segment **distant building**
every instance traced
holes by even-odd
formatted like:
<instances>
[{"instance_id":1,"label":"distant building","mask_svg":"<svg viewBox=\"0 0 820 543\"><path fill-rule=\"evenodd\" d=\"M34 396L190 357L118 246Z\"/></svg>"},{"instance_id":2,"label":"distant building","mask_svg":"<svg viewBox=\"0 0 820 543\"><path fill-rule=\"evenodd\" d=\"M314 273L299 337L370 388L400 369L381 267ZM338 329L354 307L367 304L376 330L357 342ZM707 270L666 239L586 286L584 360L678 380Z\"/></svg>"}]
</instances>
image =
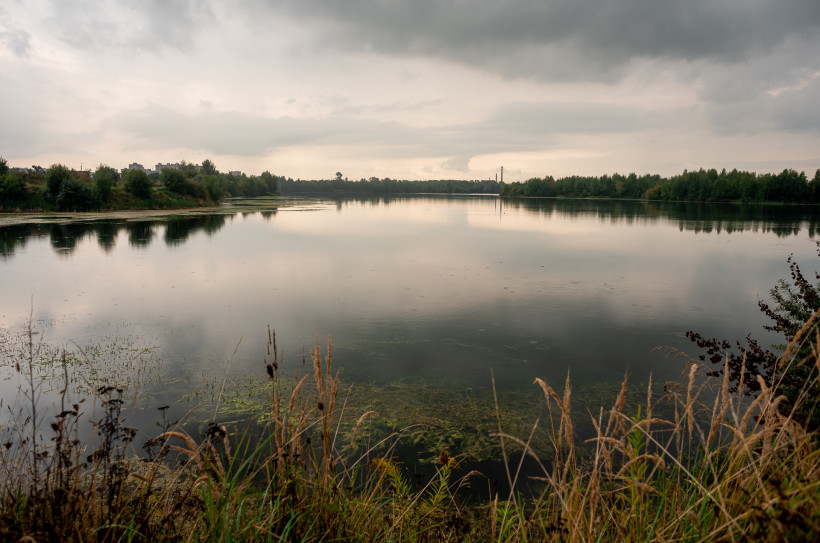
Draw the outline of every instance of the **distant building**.
<instances>
[{"instance_id":1,"label":"distant building","mask_svg":"<svg viewBox=\"0 0 820 543\"><path fill-rule=\"evenodd\" d=\"M157 163L155 167L155 172L159 174L165 169L172 169L179 170L184 166L180 163ZM201 170L201 165L197 164L186 164L189 166L193 166L197 172Z\"/></svg>"},{"instance_id":2,"label":"distant building","mask_svg":"<svg viewBox=\"0 0 820 543\"><path fill-rule=\"evenodd\" d=\"M242 176L242 172L240 171L229 171L229 175L236 177L240 177Z\"/></svg>"},{"instance_id":3,"label":"distant building","mask_svg":"<svg viewBox=\"0 0 820 543\"><path fill-rule=\"evenodd\" d=\"M162 172L162 170L167 169L172 169L177 170L181 167L179 163L168 163L164 164L160 163L156 163L155 170L158 174Z\"/></svg>"},{"instance_id":4,"label":"distant building","mask_svg":"<svg viewBox=\"0 0 820 543\"><path fill-rule=\"evenodd\" d=\"M143 165L142 165L138 163L130 163L128 167L123 169L123 171L128 170L137 170L144 171L145 173L146 170Z\"/></svg>"}]
</instances>

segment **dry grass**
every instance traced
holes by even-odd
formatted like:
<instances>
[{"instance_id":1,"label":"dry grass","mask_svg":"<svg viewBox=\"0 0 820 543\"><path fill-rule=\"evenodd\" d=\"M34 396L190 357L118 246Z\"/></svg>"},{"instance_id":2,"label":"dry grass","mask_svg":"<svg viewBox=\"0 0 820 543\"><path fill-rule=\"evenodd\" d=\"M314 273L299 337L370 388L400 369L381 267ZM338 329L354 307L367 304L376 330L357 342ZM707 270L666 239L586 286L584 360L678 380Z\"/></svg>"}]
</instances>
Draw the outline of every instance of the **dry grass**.
<instances>
[{"instance_id":1,"label":"dry grass","mask_svg":"<svg viewBox=\"0 0 820 543\"><path fill-rule=\"evenodd\" d=\"M654 399L650 382L645 403L630 415L625 407L626 379L612 408L592 415L598 436L587 441L593 450L584 452L573 436L569 408L571 393L568 378L562 395L541 379L536 379L550 408L550 436L556 460L550 467L542 466L543 491L531 502L510 497L504 504L504 525L493 524L493 539L499 541L537 540L562 541L770 541L813 541L820 537L820 453L817 436L808 434L792 417L800 406L791 406L791 412L780 408L785 399L758 377L762 392L753 399L731 392L725 370L722 382L708 377L700 366L689 364L680 382L666 384L664 396ZM792 344L786 349L780 373L801 362L793 357L799 346ZM499 432L501 440L514 439L534 454L525 442ZM661 407L673 416L659 417L653 414ZM819 368L815 368L811 378L817 379ZM500 506L493 502L494 516ZM816 349L820 336L813 338Z\"/></svg>"},{"instance_id":2,"label":"dry grass","mask_svg":"<svg viewBox=\"0 0 820 543\"><path fill-rule=\"evenodd\" d=\"M644 404L629 406L626 401L627 379L611 408L589 414L598 435L584 443L578 440L570 413L572 394L569 377L560 391L541 379L534 380L548 407L547 421L535 424L527 437L505 434L496 401L497 439L504 458L509 492L490 491L482 502L466 502L461 489L480 474L462 474L457 461L443 450L435 473L425 480L414 481L393 454L398 436L372 444L366 440L366 422L377 413L346 414L337 374L333 374L330 342L323 356L318 341L303 361L304 375L283 383L275 334L269 330L265 367L271 388L269 426L259 439L234 435L214 421L201 439L167 425L148 445L149 457L139 460L131 449L134 433L120 414L122 391L108 386L97 390L103 413L95 423L97 438L88 446L76 438L83 413L63 389L61 411L47 427L37 409L36 334L29 328L29 357L16 363L29 388L20 391L26 403L16 424L2 429L4 446L0 447L0 539L7 541L313 541L336 540L383 541L667 541L814 540L820 532L820 454L817 436L808 434L780 405L785 400L761 381L762 393L753 399L731 392L728 381L711 378L696 364L687 365L679 383L667 383L657 396L650 381ZM353 433L365 436L363 448L339 441L340 420L356 420ZM550 462L538 459L530 443L542 431L550 441ZM541 471L525 480L523 455L514 461L510 449L523 450ZM788 348L781 370L802 362L794 357L798 345ZM540 486L535 494L521 491L535 480Z\"/></svg>"}]
</instances>

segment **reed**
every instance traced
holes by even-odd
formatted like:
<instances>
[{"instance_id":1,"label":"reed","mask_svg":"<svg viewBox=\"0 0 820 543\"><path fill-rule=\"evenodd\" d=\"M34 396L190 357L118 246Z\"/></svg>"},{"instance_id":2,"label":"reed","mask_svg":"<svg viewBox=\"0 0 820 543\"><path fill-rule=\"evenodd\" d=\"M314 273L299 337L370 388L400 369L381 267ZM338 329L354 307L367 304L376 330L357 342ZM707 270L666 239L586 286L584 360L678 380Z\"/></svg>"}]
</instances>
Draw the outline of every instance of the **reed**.
<instances>
[{"instance_id":1,"label":"reed","mask_svg":"<svg viewBox=\"0 0 820 543\"><path fill-rule=\"evenodd\" d=\"M546 420L536 422L526 437L506 434L496 399L496 434L508 482L503 491L490 484L483 499L463 491L484 476L461 467L467 451L441 451L433 475L414 479L395 454L401 433L371 441L366 424L377 413L346 413L346 400L333 369L330 341L323 354L318 339L303 360L303 374L285 380L275 334L270 328L264 362L270 397L265 429L259 436L237 433L214 419L203 436L194 436L166 420L140 456L135 449L135 433L122 413L123 389L99 386L91 403L101 408L98 416L84 414L84 404L69 397L70 368L62 355L63 382L59 410L47 425L38 404L37 333L29 323L27 351L12 363L22 382L17 418L0 430L0 540L7 541L547 541L667 541L814 540L820 533L820 452L817 438L793 418L799 404L783 410L784 397L760 378L760 393L750 400L729 383L727 374L718 380L694 362L686 365L679 381L664 384L663 393L648 383L645 400L628 402L626 377L611 407L589 414L596 435L580 440L571 414L572 394L569 375L560 389L539 378L533 383L546 404ZM816 352L820 336L805 331L786 350L780 369L804 362L795 355L807 344ZM95 439L85 444L76 437L82 423L93 423ZM539 458L532 443L545 434L550 450ZM523 470L525 456L539 468L535 475ZM347 433L362 440L340 438L343 418ZM819 378L816 365L810 378Z\"/></svg>"}]
</instances>

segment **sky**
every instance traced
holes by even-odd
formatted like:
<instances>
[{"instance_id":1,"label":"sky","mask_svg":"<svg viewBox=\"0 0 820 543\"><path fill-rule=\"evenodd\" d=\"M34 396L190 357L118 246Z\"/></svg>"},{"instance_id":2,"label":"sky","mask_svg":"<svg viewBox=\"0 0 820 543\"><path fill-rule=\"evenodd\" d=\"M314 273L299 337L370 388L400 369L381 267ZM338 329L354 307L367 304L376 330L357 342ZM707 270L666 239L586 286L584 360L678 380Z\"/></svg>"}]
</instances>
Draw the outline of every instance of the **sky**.
<instances>
[{"instance_id":1,"label":"sky","mask_svg":"<svg viewBox=\"0 0 820 543\"><path fill-rule=\"evenodd\" d=\"M239 170L253 176L265 170L296 179L329 179L340 171L346 178L443 179L495 179L503 165L505 182L534 177L626 173L671 175L700 167L770 172L793 168L811 176L820 166L820 0L195 0L0 0L0 154L13 166L65 164L73 168L124 167L134 161L152 168L156 163L212 160L220 171Z\"/></svg>"}]
</instances>

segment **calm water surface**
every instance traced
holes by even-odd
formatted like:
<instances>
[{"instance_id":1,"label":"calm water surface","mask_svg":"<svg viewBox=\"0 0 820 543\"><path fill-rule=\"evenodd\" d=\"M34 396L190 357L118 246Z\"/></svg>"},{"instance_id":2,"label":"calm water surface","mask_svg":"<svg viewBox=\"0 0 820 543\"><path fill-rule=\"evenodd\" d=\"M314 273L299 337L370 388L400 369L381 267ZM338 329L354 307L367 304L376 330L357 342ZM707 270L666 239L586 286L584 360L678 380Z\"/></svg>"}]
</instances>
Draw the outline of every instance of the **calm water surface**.
<instances>
[{"instance_id":1,"label":"calm water surface","mask_svg":"<svg viewBox=\"0 0 820 543\"><path fill-rule=\"evenodd\" d=\"M792 252L807 273L816 269L817 211L810 209L547 200L512 203L489 197L415 197L396 199L308 201L284 208L274 202L258 208L174 217L67 221L47 217L0 227L0 325L8 335L23 328L33 306L34 321L50 345L153 346L150 361L144 361L140 399L146 407L170 403L180 416L210 387L262 378L267 324L275 328L286 371L300 369L302 356L319 336L322 346L332 336L334 366L341 370L342 381L384 388L408 383L429 391L439 388L460 393L489 390L492 370L500 390L539 396L532 383L537 376L559 385L570 371L575 391L620 381L627 371L636 381L675 379L682 365L655 347L669 347L698 354L683 334L692 328L710 336L740 338L751 332L762 339L765 319L755 308L778 279L787 275L786 259ZM117 379L140 369L127 361L107 366ZM13 381L5 381L3 395L12 394Z\"/></svg>"}]
</instances>

